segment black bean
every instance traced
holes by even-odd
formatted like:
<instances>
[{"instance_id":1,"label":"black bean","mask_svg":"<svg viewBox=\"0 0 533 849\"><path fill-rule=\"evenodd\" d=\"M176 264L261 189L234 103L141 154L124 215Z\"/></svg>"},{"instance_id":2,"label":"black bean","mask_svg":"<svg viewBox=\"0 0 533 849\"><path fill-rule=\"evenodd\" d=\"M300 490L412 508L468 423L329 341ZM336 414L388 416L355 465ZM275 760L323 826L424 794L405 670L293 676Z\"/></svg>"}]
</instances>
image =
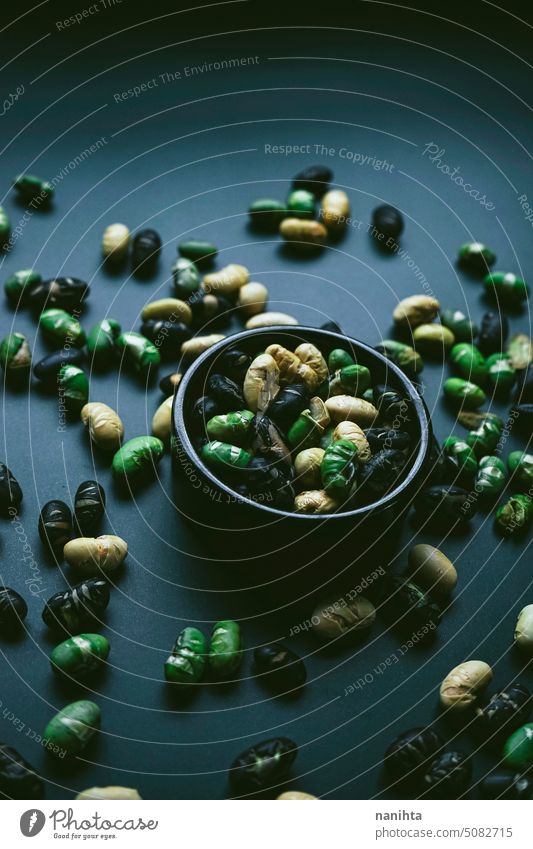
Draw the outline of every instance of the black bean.
<instances>
[{"instance_id":1,"label":"black bean","mask_svg":"<svg viewBox=\"0 0 533 849\"><path fill-rule=\"evenodd\" d=\"M16 514L23 499L23 494L20 485L6 465L0 462L0 514L7 515L14 510Z\"/></svg>"},{"instance_id":2,"label":"black bean","mask_svg":"<svg viewBox=\"0 0 533 849\"><path fill-rule=\"evenodd\" d=\"M64 547L71 538L73 528L71 511L67 504L59 500L51 500L44 505L40 513L38 527L40 539L51 553L61 555Z\"/></svg>"},{"instance_id":3,"label":"black bean","mask_svg":"<svg viewBox=\"0 0 533 849\"><path fill-rule=\"evenodd\" d=\"M155 267L158 260L162 245L162 241L160 236L155 230L147 228L138 232L133 238L132 245L131 259L133 268L138 272L149 274Z\"/></svg>"},{"instance_id":4,"label":"black bean","mask_svg":"<svg viewBox=\"0 0 533 849\"><path fill-rule=\"evenodd\" d=\"M239 482L237 486L239 493L267 505L283 510L292 510L294 505L295 492L292 485L293 470L279 461L276 455L255 455L246 467L238 472L237 477Z\"/></svg>"},{"instance_id":5,"label":"black bean","mask_svg":"<svg viewBox=\"0 0 533 849\"><path fill-rule=\"evenodd\" d=\"M424 482L425 486L440 484L446 480L447 474L447 467L446 458L436 438L433 436L431 440L430 450Z\"/></svg>"},{"instance_id":6,"label":"black bean","mask_svg":"<svg viewBox=\"0 0 533 849\"><path fill-rule=\"evenodd\" d=\"M297 756L298 747L290 738L281 737L263 741L243 751L232 763L229 774L230 785L233 791L239 794L247 794L266 790L272 787L276 787L287 775Z\"/></svg>"},{"instance_id":7,"label":"black bean","mask_svg":"<svg viewBox=\"0 0 533 849\"><path fill-rule=\"evenodd\" d=\"M182 374L179 372L173 372L165 376L160 380L159 384L159 388L162 393L167 397L174 394L181 380Z\"/></svg>"},{"instance_id":8,"label":"black bean","mask_svg":"<svg viewBox=\"0 0 533 849\"><path fill-rule=\"evenodd\" d=\"M63 630L71 634L77 634L85 625L89 625L99 618L109 603L110 587L107 581L96 577L86 580L66 591L61 591L52 596L46 603L42 615L43 620L47 626L55 630Z\"/></svg>"},{"instance_id":9,"label":"black bean","mask_svg":"<svg viewBox=\"0 0 533 849\"><path fill-rule=\"evenodd\" d=\"M506 737L519 727L528 721L533 707L532 695L526 686L519 684L512 684L496 693L482 706L476 708L476 728L481 735L497 745L501 745L502 739Z\"/></svg>"},{"instance_id":10,"label":"black bean","mask_svg":"<svg viewBox=\"0 0 533 849\"><path fill-rule=\"evenodd\" d=\"M403 452L395 449L385 449L375 454L366 462L361 467L359 476L360 480L357 491L368 502L378 500L398 485L406 465L407 459Z\"/></svg>"},{"instance_id":11,"label":"black bean","mask_svg":"<svg viewBox=\"0 0 533 849\"><path fill-rule=\"evenodd\" d=\"M507 770L498 770L486 776L482 782L480 788L482 797L487 799L533 800L533 775L523 775Z\"/></svg>"},{"instance_id":12,"label":"black bean","mask_svg":"<svg viewBox=\"0 0 533 849\"><path fill-rule=\"evenodd\" d=\"M297 690L304 686L307 678L307 673L304 661L295 653L280 643L275 643L259 647L254 650L254 664L261 677L261 681L278 693L284 693Z\"/></svg>"},{"instance_id":13,"label":"black bean","mask_svg":"<svg viewBox=\"0 0 533 849\"><path fill-rule=\"evenodd\" d=\"M377 427L373 428L365 429L364 432L372 452L373 453L380 451L385 448L390 449L395 449L401 451L410 448L411 439L410 435L404 431L396 429L382 428Z\"/></svg>"},{"instance_id":14,"label":"black bean","mask_svg":"<svg viewBox=\"0 0 533 849\"><path fill-rule=\"evenodd\" d=\"M404 227L404 223L403 218L399 210L392 206L388 205L381 205L373 210L372 219L373 230L371 232L378 238L382 240L391 239L397 239L403 231Z\"/></svg>"},{"instance_id":15,"label":"black bean","mask_svg":"<svg viewBox=\"0 0 533 849\"><path fill-rule=\"evenodd\" d=\"M26 617L28 610L26 602L21 595L14 590L8 587L0 586L0 630L16 629L20 626Z\"/></svg>"},{"instance_id":16,"label":"black bean","mask_svg":"<svg viewBox=\"0 0 533 849\"><path fill-rule=\"evenodd\" d=\"M334 321L328 321L320 325L319 329L327 331L336 333L343 334L342 329L338 323Z\"/></svg>"},{"instance_id":17,"label":"black bean","mask_svg":"<svg viewBox=\"0 0 533 849\"><path fill-rule=\"evenodd\" d=\"M423 773L424 769L444 746L444 742L436 731L431 728L415 727L399 735L389 747L385 753L384 760L384 766L389 776L396 781L416 782Z\"/></svg>"},{"instance_id":18,"label":"black bean","mask_svg":"<svg viewBox=\"0 0 533 849\"><path fill-rule=\"evenodd\" d=\"M509 330L508 319L502 312L488 312L483 315L480 325L479 331L475 341L476 346L481 352L485 356L502 351L504 351Z\"/></svg>"},{"instance_id":19,"label":"black bean","mask_svg":"<svg viewBox=\"0 0 533 849\"><path fill-rule=\"evenodd\" d=\"M303 384L293 384L279 391L277 396L269 405L266 411L267 415L280 427L283 432L287 432L302 411L308 407L310 398L308 388Z\"/></svg>"},{"instance_id":20,"label":"black bean","mask_svg":"<svg viewBox=\"0 0 533 849\"><path fill-rule=\"evenodd\" d=\"M200 433L205 434L205 429L208 421L216 415L222 412L218 402L214 399L206 395L203 395L195 401L191 409L189 419L189 425L191 432L196 435Z\"/></svg>"},{"instance_id":21,"label":"black bean","mask_svg":"<svg viewBox=\"0 0 533 849\"><path fill-rule=\"evenodd\" d=\"M193 324L196 328L203 327L208 324L210 329L220 326L224 326L230 322L235 309L234 303L226 297L220 294L208 293L201 298L195 297L190 299L189 303L192 313L192 320Z\"/></svg>"},{"instance_id":22,"label":"black bean","mask_svg":"<svg viewBox=\"0 0 533 849\"><path fill-rule=\"evenodd\" d=\"M18 751L0 742L0 798L21 800L42 799L44 795L44 785L41 778Z\"/></svg>"},{"instance_id":23,"label":"black bean","mask_svg":"<svg viewBox=\"0 0 533 849\"><path fill-rule=\"evenodd\" d=\"M180 354L182 344L191 338L192 334L190 329L182 322L176 322L152 319L143 322L141 326L140 333L152 342L153 342L164 359L177 359Z\"/></svg>"},{"instance_id":24,"label":"black bean","mask_svg":"<svg viewBox=\"0 0 533 849\"><path fill-rule=\"evenodd\" d=\"M85 353L83 349L71 347L56 351L41 360L33 366L33 375L44 384L53 387L57 386L58 373L63 365L79 365L84 361Z\"/></svg>"},{"instance_id":25,"label":"black bean","mask_svg":"<svg viewBox=\"0 0 533 849\"><path fill-rule=\"evenodd\" d=\"M373 402L379 413L379 419L390 424L405 426L410 420L413 414L411 402L397 391L385 385L376 385L373 389Z\"/></svg>"},{"instance_id":26,"label":"black bean","mask_svg":"<svg viewBox=\"0 0 533 849\"><path fill-rule=\"evenodd\" d=\"M27 297L27 302L31 309L41 310L45 308L58 308L70 311L80 308L90 292L90 285L81 279L68 277L57 278L38 282L30 286Z\"/></svg>"},{"instance_id":27,"label":"black bean","mask_svg":"<svg viewBox=\"0 0 533 849\"><path fill-rule=\"evenodd\" d=\"M458 799L466 792L470 784L472 772L472 764L471 759L461 752L449 751L439 754L424 773L421 787L423 798L438 799Z\"/></svg>"},{"instance_id":28,"label":"black bean","mask_svg":"<svg viewBox=\"0 0 533 849\"><path fill-rule=\"evenodd\" d=\"M252 360L251 356L243 352L236 349L231 349L223 352L217 360L217 367L221 373L238 383L242 383Z\"/></svg>"},{"instance_id":29,"label":"black bean","mask_svg":"<svg viewBox=\"0 0 533 849\"><path fill-rule=\"evenodd\" d=\"M232 380L220 374L212 374L208 379L206 388L207 394L217 402L219 408L219 412L223 413L246 409L247 407L241 388Z\"/></svg>"},{"instance_id":30,"label":"black bean","mask_svg":"<svg viewBox=\"0 0 533 849\"><path fill-rule=\"evenodd\" d=\"M92 537L96 537L105 511L105 505L106 501L104 489L100 484L93 480L89 480L80 484L75 495L74 506L75 520L81 536Z\"/></svg>"},{"instance_id":31,"label":"black bean","mask_svg":"<svg viewBox=\"0 0 533 849\"><path fill-rule=\"evenodd\" d=\"M400 576L389 576L386 581L383 605L383 613L390 624L405 631L413 632L426 629L427 633L434 631L440 620L441 610L438 604L427 595L415 584ZM427 636L426 632L420 636Z\"/></svg>"},{"instance_id":32,"label":"black bean","mask_svg":"<svg viewBox=\"0 0 533 849\"><path fill-rule=\"evenodd\" d=\"M318 198L322 197L328 189L329 185L333 178L333 172L329 167L322 165L313 165L305 168L296 175L293 180L293 189L304 189L312 193Z\"/></svg>"},{"instance_id":33,"label":"black bean","mask_svg":"<svg viewBox=\"0 0 533 849\"><path fill-rule=\"evenodd\" d=\"M291 455L288 447L281 432L275 423L266 414L256 414L252 422L249 434L251 447L254 453L267 454L271 455L291 466Z\"/></svg>"},{"instance_id":34,"label":"black bean","mask_svg":"<svg viewBox=\"0 0 533 849\"><path fill-rule=\"evenodd\" d=\"M425 521L436 528L444 527L449 528L455 525L460 525L470 521L476 511L476 501L469 501L469 492L459 486L435 485L422 490L415 499L414 506L418 519Z\"/></svg>"}]
</instances>

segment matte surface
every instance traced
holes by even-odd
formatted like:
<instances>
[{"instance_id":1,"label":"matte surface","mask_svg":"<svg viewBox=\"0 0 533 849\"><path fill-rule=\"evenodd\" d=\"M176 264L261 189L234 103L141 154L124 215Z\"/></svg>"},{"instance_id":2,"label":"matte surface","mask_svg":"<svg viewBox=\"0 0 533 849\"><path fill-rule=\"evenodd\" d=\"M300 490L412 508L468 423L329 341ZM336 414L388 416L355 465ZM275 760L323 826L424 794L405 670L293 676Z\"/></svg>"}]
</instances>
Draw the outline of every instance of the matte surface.
<instances>
[{"instance_id":1,"label":"matte surface","mask_svg":"<svg viewBox=\"0 0 533 849\"><path fill-rule=\"evenodd\" d=\"M2 280L17 269L33 266L47 277L64 273L86 279L93 289L82 320L86 330L105 316L117 318L125 329L138 329L144 303L170 294L169 272L179 240L206 237L220 246L218 265L239 261L270 289L270 308L291 312L305 325L338 320L347 333L373 345L391 333L391 313L399 297L433 291L445 308L468 309L477 320L487 307L479 282L456 269L458 245L477 238L496 250L499 268L527 278L533 257L532 229L518 198L533 195L528 147L532 130L526 104L532 86L525 60L531 40L525 24L478 1L459 11L446 3L447 17L461 20L461 26L386 4L354 3L351 17L307 12L305 20L288 12L267 18L262 4L244 3L227 12L174 15L156 25L136 27L135 8L126 1L65 28L59 3L5 30L3 92L23 91L3 116L1 202L22 233L0 261ZM15 747L47 777L47 797L68 798L86 786L116 784L137 787L144 798L222 798L227 793L226 772L233 758L248 745L279 734L293 738L301 748L289 787L332 798L369 798L383 792L381 757L391 740L406 728L431 722L438 714L437 691L444 674L465 658L483 659L495 667L494 685L504 686L517 676L532 688L533 674L510 644L517 614L533 597L529 540L501 542L488 515L479 515L470 534L446 539L408 524L398 546L398 566L405 566L410 539L440 545L459 569L459 585L433 644L404 651L403 639L377 622L367 643L330 652L319 651L310 631L293 634L340 569L345 592L358 584L345 562L322 563L324 588L309 595L304 570L301 574L301 600L287 606L285 581L278 579L279 554L262 565L217 563L198 529L186 527L173 507L169 456L161 461L158 480L127 498L112 486L108 460L92 453L81 423L59 428L57 400L33 383L30 395L8 389L4 395L1 454L25 490L19 525L2 519L0 580L22 592L29 602L27 633L19 639L1 639L0 739ZM125 537L130 551L124 573L116 582L102 632L111 640L110 667L91 690L58 682L46 658L56 642L40 620L44 600L74 578L46 561L37 533L38 510L50 498L72 501L79 482L96 476L107 492L105 531ZM312 259L295 258L273 237L257 235L248 228L246 209L257 196L285 197L293 174L315 161L328 164L351 198L353 221L343 240ZM220 618L241 621L246 650L239 683L203 687L187 702L175 700L163 681L163 662L185 624L206 629ZM55 762L35 740L57 709L78 698L95 698L103 712L102 734L78 763ZM164 245L157 275L148 281L100 268L100 237L105 226L116 221L160 231ZM297 700L274 700L251 676L253 648L277 638L307 658L308 685ZM114 406L124 419L127 438L149 432L151 416L162 399L156 385L147 391L132 375L113 373L91 376L91 398ZM49 179L61 174L52 209L27 217L8 186L13 176L26 169ZM402 210L406 223L401 255L384 256L365 230L374 206L389 202ZM422 387L440 440L452 433L454 418L438 391L450 368L427 361ZM13 328L27 334L37 361L47 350L29 313L14 314L6 305L1 316L2 336ZM487 200L480 204L423 153L429 143L443 150L439 157ZM497 753L475 753L476 780L497 760ZM241 58L244 65L192 72L190 67ZM528 308L511 318L512 329L529 331ZM270 152L275 145L307 146L291 155ZM461 733L460 749L476 751L475 737ZM524 444L511 432L503 454ZM505 4L524 18L526 4ZM442 4L422 4L427 13L438 13ZM448 737L457 733L447 722L438 722ZM122 94L144 84L138 97ZM506 403L490 407L505 415Z\"/></svg>"}]
</instances>

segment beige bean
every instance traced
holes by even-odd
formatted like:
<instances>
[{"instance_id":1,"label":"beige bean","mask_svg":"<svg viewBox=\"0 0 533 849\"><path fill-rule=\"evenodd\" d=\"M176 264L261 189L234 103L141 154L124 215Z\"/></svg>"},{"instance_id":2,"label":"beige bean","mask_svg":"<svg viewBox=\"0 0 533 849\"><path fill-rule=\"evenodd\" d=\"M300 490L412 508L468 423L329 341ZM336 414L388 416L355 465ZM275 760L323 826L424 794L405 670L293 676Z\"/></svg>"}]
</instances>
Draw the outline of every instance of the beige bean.
<instances>
[{"instance_id":1,"label":"beige bean","mask_svg":"<svg viewBox=\"0 0 533 849\"><path fill-rule=\"evenodd\" d=\"M327 364L321 352L316 346L311 343L302 343L295 349L295 353L303 363L311 367L317 375L320 383L328 377L329 372Z\"/></svg>"},{"instance_id":2,"label":"beige bean","mask_svg":"<svg viewBox=\"0 0 533 849\"><path fill-rule=\"evenodd\" d=\"M393 316L394 321L400 326L413 328L426 323L432 322L439 312L440 304L438 300L427 295L414 295L401 300L394 309Z\"/></svg>"},{"instance_id":3,"label":"beige bean","mask_svg":"<svg viewBox=\"0 0 533 849\"><path fill-rule=\"evenodd\" d=\"M189 360L193 360L226 337L222 334L209 334L211 335L197 336L182 343L181 352L183 356Z\"/></svg>"},{"instance_id":4,"label":"beige bean","mask_svg":"<svg viewBox=\"0 0 533 849\"><path fill-rule=\"evenodd\" d=\"M247 268L238 264L229 264L218 271L210 273L204 276L202 284L203 291L216 293L221 295L228 294L233 294L236 292L249 281L249 272Z\"/></svg>"},{"instance_id":5,"label":"beige bean","mask_svg":"<svg viewBox=\"0 0 533 849\"><path fill-rule=\"evenodd\" d=\"M311 619L313 631L320 640L327 642L352 632L358 632L370 628L376 619L376 611L373 603L363 596L356 596L350 599L336 597L319 603L313 612Z\"/></svg>"},{"instance_id":6,"label":"beige bean","mask_svg":"<svg viewBox=\"0 0 533 849\"><path fill-rule=\"evenodd\" d=\"M170 443L172 419L172 409L174 397L173 395L167 398L158 408L154 414L151 425L153 435L161 440L167 447Z\"/></svg>"},{"instance_id":7,"label":"beige bean","mask_svg":"<svg viewBox=\"0 0 533 849\"><path fill-rule=\"evenodd\" d=\"M317 422L323 431L330 423L330 415L324 402L320 397L315 396L310 399L309 408L312 419Z\"/></svg>"},{"instance_id":8,"label":"beige bean","mask_svg":"<svg viewBox=\"0 0 533 849\"><path fill-rule=\"evenodd\" d=\"M320 467L325 453L323 449L315 447L313 448L305 449L297 454L294 460L294 466L296 479L295 482L298 487L305 490L310 490L320 487L321 481Z\"/></svg>"},{"instance_id":9,"label":"beige bean","mask_svg":"<svg viewBox=\"0 0 533 849\"><path fill-rule=\"evenodd\" d=\"M102 254L107 259L119 260L125 257L128 250L130 239L130 230L126 225L119 223L115 223L108 226L104 231L102 238Z\"/></svg>"},{"instance_id":10,"label":"beige bean","mask_svg":"<svg viewBox=\"0 0 533 849\"><path fill-rule=\"evenodd\" d=\"M294 247L304 250L306 249L319 247L323 245L327 239L327 230L325 226L318 221L296 218L286 218L281 223L279 229L280 235L287 241L294 243Z\"/></svg>"},{"instance_id":11,"label":"beige bean","mask_svg":"<svg viewBox=\"0 0 533 849\"><path fill-rule=\"evenodd\" d=\"M361 427L354 422L346 420L340 422L336 426L333 432L333 442L343 439L350 441L356 446L358 451L357 456L358 463L365 463L371 456L371 450L365 434Z\"/></svg>"},{"instance_id":12,"label":"beige bean","mask_svg":"<svg viewBox=\"0 0 533 849\"><path fill-rule=\"evenodd\" d=\"M296 513L311 514L323 514L332 513L336 510L338 505L336 501L332 498L323 490L309 490L296 495L294 503L294 508Z\"/></svg>"},{"instance_id":13,"label":"beige bean","mask_svg":"<svg viewBox=\"0 0 533 849\"><path fill-rule=\"evenodd\" d=\"M302 791L286 791L277 797L277 800L317 800L319 799L315 796Z\"/></svg>"},{"instance_id":14,"label":"beige bean","mask_svg":"<svg viewBox=\"0 0 533 849\"><path fill-rule=\"evenodd\" d=\"M440 686L440 703L445 708L457 712L465 711L474 703L479 695L488 685L492 678L492 669L487 663L477 660L472 660L460 664L450 671Z\"/></svg>"},{"instance_id":15,"label":"beige bean","mask_svg":"<svg viewBox=\"0 0 533 849\"><path fill-rule=\"evenodd\" d=\"M299 370L302 365L301 361L297 355L293 352L279 344L271 344L265 350L266 353L273 357L277 364L279 369L279 378L281 386L299 381Z\"/></svg>"},{"instance_id":16,"label":"beige bean","mask_svg":"<svg viewBox=\"0 0 533 849\"><path fill-rule=\"evenodd\" d=\"M239 291L237 303L241 311L244 315L249 317L264 312L268 299L268 289L262 283L256 282L251 282L244 285Z\"/></svg>"},{"instance_id":17,"label":"beige bean","mask_svg":"<svg viewBox=\"0 0 533 849\"><path fill-rule=\"evenodd\" d=\"M329 413L333 422L337 423L347 420L354 422L362 427L370 427L378 415L377 409L370 403L361 398L345 395L338 395L327 399L325 403Z\"/></svg>"},{"instance_id":18,"label":"beige bean","mask_svg":"<svg viewBox=\"0 0 533 849\"><path fill-rule=\"evenodd\" d=\"M141 800L141 797L136 789L119 786L106 786L104 787L91 787L81 792L76 796L76 800Z\"/></svg>"},{"instance_id":19,"label":"beige bean","mask_svg":"<svg viewBox=\"0 0 533 849\"><path fill-rule=\"evenodd\" d=\"M408 556L408 572L416 584L426 591L432 593L445 595L451 593L456 585L458 578L457 572L453 564L443 552L429 544L417 544L410 549Z\"/></svg>"},{"instance_id":20,"label":"beige bean","mask_svg":"<svg viewBox=\"0 0 533 849\"><path fill-rule=\"evenodd\" d=\"M182 322L187 325L191 324L192 318L192 312L190 306L185 302L179 299L171 298L164 298L149 303L142 310L141 316L143 320L164 320L174 322Z\"/></svg>"},{"instance_id":21,"label":"beige bean","mask_svg":"<svg viewBox=\"0 0 533 849\"><path fill-rule=\"evenodd\" d=\"M533 655L533 603L524 607L519 614L515 629L514 636L515 644L522 650Z\"/></svg>"},{"instance_id":22,"label":"beige bean","mask_svg":"<svg viewBox=\"0 0 533 849\"><path fill-rule=\"evenodd\" d=\"M114 535L102 535L96 538L82 537L71 540L64 546L63 555L68 564L86 577L110 574L118 570L122 564L128 552L128 545L123 539Z\"/></svg>"},{"instance_id":23,"label":"beige bean","mask_svg":"<svg viewBox=\"0 0 533 849\"><path fill-rule=\"evenodd\" d=\"M298 325L298 321L293 316L280 312L265 312L252 317L246 322L245 327L250 330L265 327L277 325L290 326Z\"/></svg>"},{"instance_id":24,"label":"beige bean","mask_svg":"<svg viewBox=\"0 0 533 849\"><path fill-rule=\"evenodd\" d=\"M423 324L416 327L413 333L413 343L417 351L433 356L443 357L446 351L452 347L455 341L455 337L451 330L438 323L432 324Z\"/></svg>"},{"instance_id":25,"label":"beige bean","mask_svg":"<svg viewBox=\"0 0 533 849\"><path fill-rule=\"evenodd\" d=\"M348 196L343 190L336 189L329 191L323 196L321 206L321 218L328 231L336 233L344 229L350 214L350 204Z\"/></svg>"},{"instance_id":26,"label":"beige bean","mask_svg":"<svg viewBox=\"0 0 533 849\"><path fill-rule=\"evenodd\" d=\"M279 376L279 368L273 357L265 353L255 357L248 369L244 379L243 388L244 397L248 408L254 412L263 412L271 401L276 397L280 389Z\"/></svg>"},{"instance_id":27,"label":"beige bean","mask_svg":"<svg viewBox=\"0 0 533 849\"><path fill-rule=\"evenodd\" d=\"M100 402L88 402L82 409L80 415L82 422L88 429L91 440L100 448L107 451L115 451L119 449L124 433L124 426L119 416L112 408L105 404Z\"/></svg>"}]
</instances>

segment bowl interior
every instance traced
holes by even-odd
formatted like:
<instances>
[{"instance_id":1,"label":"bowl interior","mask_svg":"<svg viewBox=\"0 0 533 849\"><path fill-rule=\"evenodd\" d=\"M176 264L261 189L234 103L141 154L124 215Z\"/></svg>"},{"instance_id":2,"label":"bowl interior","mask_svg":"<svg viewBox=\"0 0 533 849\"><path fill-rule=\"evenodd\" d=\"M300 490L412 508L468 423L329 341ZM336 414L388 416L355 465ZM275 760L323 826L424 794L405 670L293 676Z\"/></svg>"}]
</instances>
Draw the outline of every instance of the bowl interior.
<instances>
[{"instance_id":1,"label":"bowl interior","mask_svg":"<svg viewBox=\"0 0 533 849\"><path fill-rule=\"evenodd\" d=\"M401 370L368 345L344 335L319 329L299 326L276 326L234 334L215 345L193 362L180 382L173 409L173 424L182 448L210 482L228 494L234 494L234 490L215 475L203 462L192 442L188 431L187 422L193 405L197 399L206 393L206 384L210 376L218 372L218 364L221 354L229 349L238 349L253 357L265 350L268 345L276 343L293 350L304 341L317 345L326 359L334 348L343 348L352 356L355 362L368 368L372 375L372 384L386 384L411 400L416 416L409 429L415 446L410 455L410 466L398 485L380 500L363 506L328 514L327 519L363 513L394 501L411 486L421 469L428 451L430 435L430 426L428 413L420 395L414 385ZM288 512L242 497L242 501L273 514L305 520L324 520L325 515L311 515Z\"/></svg>"}]
</instances>

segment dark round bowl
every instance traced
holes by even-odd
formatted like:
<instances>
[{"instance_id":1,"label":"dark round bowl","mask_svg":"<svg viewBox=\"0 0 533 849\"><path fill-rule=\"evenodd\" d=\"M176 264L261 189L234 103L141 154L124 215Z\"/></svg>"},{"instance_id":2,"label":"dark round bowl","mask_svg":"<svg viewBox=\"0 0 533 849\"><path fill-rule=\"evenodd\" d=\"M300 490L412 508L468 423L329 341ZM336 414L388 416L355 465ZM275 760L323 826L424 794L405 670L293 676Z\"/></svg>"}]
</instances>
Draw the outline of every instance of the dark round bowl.
<instances>
[{"instance_id":1,"label":"dark round bowl","mask_svg":"<svg viewBox=\"0 0 533 849\"><path fill-rule=\"evenodd\" d=\"M318 539L328 547L332 538L345 540L357 529L360 538L370 539L381 526L380 535L391 530L392 522L405 513L426 473L432 438L430 418L424 402L413 384L402 371L370 346L342 334L304 326L276 326L234 334L216 344L192 363L181 380L173 405L173 460L177 477L176 504L183 516L196 524L203 536L215 533L218 546L225 535L243 542L245 546L264 547L267 538L259 530L268 534L275 529L276 539L284 544L312 539L315 547ZM415 448L411 457L411 466L396 488L378 501L351 509L324 515L296 514L241 496L222 481L206 466L192 444L187 427L187 419L193 404L202 395L209 376L217 371L217 359L227 348L236 348L254 356L274 342L293 350L301 342L309 342L317 346L326 358L333 348L345 348L357 362L371 370L373 384L386 384L409 399L415 412Z\"/></svg>"}]
</instances>

